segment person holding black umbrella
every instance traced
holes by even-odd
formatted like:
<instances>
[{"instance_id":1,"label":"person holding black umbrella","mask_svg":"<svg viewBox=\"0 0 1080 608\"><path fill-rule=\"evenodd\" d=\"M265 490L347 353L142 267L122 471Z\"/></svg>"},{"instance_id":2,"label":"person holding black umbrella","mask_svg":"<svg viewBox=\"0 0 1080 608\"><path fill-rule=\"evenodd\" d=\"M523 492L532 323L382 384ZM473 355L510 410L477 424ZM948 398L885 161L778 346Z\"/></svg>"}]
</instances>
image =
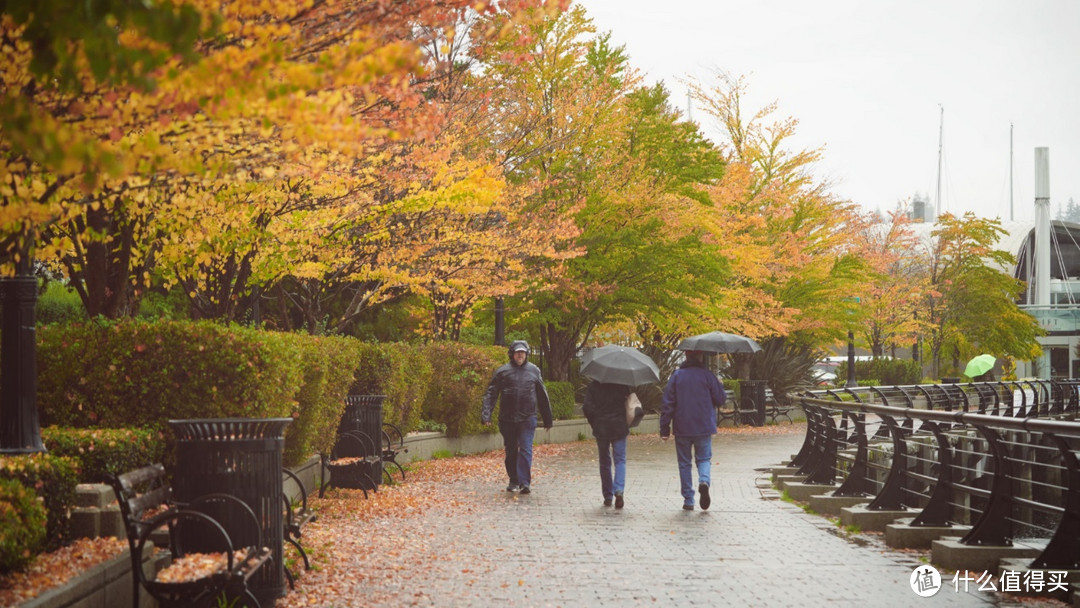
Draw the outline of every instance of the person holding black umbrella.
<instances>
[{"instance_id":1,"label":"person holding black umbrella","mask_svg":"<svg viewBox=\"0 0 1080 608\"><path fill-rule=\"evenodd\" d=\"M670 377L663 394L660 422L660 435L665 442L674 431L684 510L694 510L694 491L692 483L692 460L696 462L699 482L698 489L700 505L703 510L707 510L711 503L710 489L711 477L712 436L716 433L716 409L725 404L725 391L717 378L704 362L703 352L696 350L687 350L685 362Z\"/></svg>"},{"instance_id":2,"label":"person holding black umbrella","mask_svg":"<svg viewBox=\"0 0 1080 608\"><path fill-rule=\"evenodd\" d=\"M659 381L659 368L648 356L634 348L612 345L593 349L585 356L581 370L581 374L593 380L588 386L583 405L583 412L591 426L598 447L601 487L605 506L611 506L613 501L616 509L623 509L626 468L626 450L630 424L627 415L627 399L633 387Z\"/></svg>"},{"instance_id":3,"label":"person holding black umbrella","mask_svg":"<svg viewBox=\"0 0 1080 608\"><path fill-rule=\"evenodd\" d=\"M605 506L611 506L613 501L616 509L623 509L626 468L627 438L629 434L626 412L626 400L632 389L627 385L591 381L587 388L583 406L583 412L592 429L598 449L601 486Z\"/></svg>"}]
</instances>

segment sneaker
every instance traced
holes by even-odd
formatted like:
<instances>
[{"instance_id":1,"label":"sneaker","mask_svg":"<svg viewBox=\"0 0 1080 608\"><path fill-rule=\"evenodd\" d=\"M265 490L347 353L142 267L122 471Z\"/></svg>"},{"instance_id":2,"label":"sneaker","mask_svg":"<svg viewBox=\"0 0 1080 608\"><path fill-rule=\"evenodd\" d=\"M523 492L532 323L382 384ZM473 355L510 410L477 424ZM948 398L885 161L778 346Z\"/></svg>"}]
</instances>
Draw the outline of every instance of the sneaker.
<instances>
[{"instance_id":1,"label":"sneaker","mask_svg":"<svg viewBox=\"0 0 1080 608\"><path fill-rule=\"evenodd\" d=\"M700 497L699 499L702 510L707 510L711 504L711 500L709 492L709 485L706 483L700 483L698 489Z\"/></svg>"},{"instance_id":2,"label":"sneaker","mask_svg":"<svg viewBox=\"0 0 1080 608\"><path fill-rule=\"evenodd\" d=\"M531 492L529 485L522 485L520 488L519 493L522 494L530 494Z\"/></svg>"},{"instance_id":3,"label":"sneaker","mask_svg":"<svg viewBox=\"0 0 1080 608\"><path fill-rule=\"evenodd\" d=\"M605 498L603 502L603 503L605 507L612 506L612 499L610 498Z\"/></svg>"},{"instance_id":4,"label":"sneaker","mask_svg":"<svg viewBox=\"0 0 1080 608\"><path fill-rule=\"evenodd\" d=\"M620 493L615 495L615 503L614 505L616 509L622 509L624 505L624 500L623 495L624 494Z\"/></svg>"},{"instance_id":5,"label":"sneaker","mask_svg":"<svg viewBox=\"0 0 1080 608\"><path fill-rule=\"evenodd\" d=\"M514 492L519 491L520 487L519 485L514 483L510 483L506 488L507 493L508 492Z\"/></svg>"},{"instance_id":6,"label":"sneaker","mask_svg":"<svg viewBox=\"0 0 1080 608\"><path fill-rule=\"evenodd\" d=\"M694 509L694 505L692 504L684 504L682 507L683 510L689 511L693 511Z\"/></svg>"}]
</instances>

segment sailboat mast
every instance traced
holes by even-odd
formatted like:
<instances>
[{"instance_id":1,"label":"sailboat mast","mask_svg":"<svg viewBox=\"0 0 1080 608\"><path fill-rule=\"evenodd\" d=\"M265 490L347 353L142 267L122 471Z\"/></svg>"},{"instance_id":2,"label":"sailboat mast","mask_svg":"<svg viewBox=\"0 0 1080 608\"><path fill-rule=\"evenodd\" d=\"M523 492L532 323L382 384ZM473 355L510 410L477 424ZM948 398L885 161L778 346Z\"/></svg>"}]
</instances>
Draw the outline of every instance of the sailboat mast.
<instances>
[{"instance_id":1,"label":"sailboat mast","mask_svg":"<svg viewBox=\"0 0 1080 608\"><path fill-rule=\"evenodd\" d=\"M936 197L936 206L935 213L940 214L943 210L941 204L941 185L942 163L943 137L943 115L944 111L943 106L939 104L940 111L939 130L939 148L937 174Z\"/></svg>"}]
</instances>

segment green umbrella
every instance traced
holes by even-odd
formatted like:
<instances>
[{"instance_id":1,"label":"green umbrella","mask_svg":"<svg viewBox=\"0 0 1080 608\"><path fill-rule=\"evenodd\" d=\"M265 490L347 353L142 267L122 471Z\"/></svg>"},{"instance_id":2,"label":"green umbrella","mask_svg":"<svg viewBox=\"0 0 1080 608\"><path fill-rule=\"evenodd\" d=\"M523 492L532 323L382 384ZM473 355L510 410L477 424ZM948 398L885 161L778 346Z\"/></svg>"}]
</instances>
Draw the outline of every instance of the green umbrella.
<instances>
[{"instance_id":1,"label":"green umbrella","mask_svg":"<svg viewBox=\"0 0 1080 608\"><path fill-rule=\"evenodd\" d=\"M982 354L971 359L965 368L964 375L973 378L981 375L992 369L996 362L996 358L989 354Z\"/></svg>"}]
</instances>

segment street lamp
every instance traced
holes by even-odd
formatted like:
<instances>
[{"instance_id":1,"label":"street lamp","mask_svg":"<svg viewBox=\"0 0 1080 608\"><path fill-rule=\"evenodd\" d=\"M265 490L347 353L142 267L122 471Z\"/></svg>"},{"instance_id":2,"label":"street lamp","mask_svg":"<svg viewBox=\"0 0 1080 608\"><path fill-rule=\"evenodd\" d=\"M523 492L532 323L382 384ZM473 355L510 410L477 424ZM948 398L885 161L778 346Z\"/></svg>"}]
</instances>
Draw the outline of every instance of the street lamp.
<instances>
[{"instance_id":1,"label":"street lamp","mask_svg":"<svg viewBox=\"0 0 1080 608\"><path fill-rule=\"evenodd\" d=\"M16 276L0 278L0 307L2 311L2 334L0 338L0 454L25 454L45 451L41 439L36 406L36 365L35 310L37 281L25 265Z\"/></svg>"},{"instance_id":2,"label":"street lamp","mask_svg":"<svg viewBox=\"0 0 1080 608\"><path fill-rule=\"evenodd\" d=\"M857 387L855 367L855 356L854 335L853 330L849 328L848 333L847 368L847 381L845 386L848 388L853 388ZM861 302L861 297L855 296L846 299L857 304Z\"/></svg>"},{"instance_id":3,"label":"street lamp","mask_svg":"<svg viewBox=\"0 0 1080 608\"><path fill-rule=\"evenodd\" d=\"M848 388L853 388L857 386L855 367L855 356L854 335L852 330L848 330L847 370L847 382L845 386Z\"/></svg>"},{"instance_id":4,"label":"street lamp","mask_svg":"<svg viewBox=\"0 0 1080 608\"><path fill-rule=\"evenodd\" d=\"M495 297L495 312L494 345L505 346L505 332L504 309L504 301L502 296Z\"/></svg>"}]
</instances>

